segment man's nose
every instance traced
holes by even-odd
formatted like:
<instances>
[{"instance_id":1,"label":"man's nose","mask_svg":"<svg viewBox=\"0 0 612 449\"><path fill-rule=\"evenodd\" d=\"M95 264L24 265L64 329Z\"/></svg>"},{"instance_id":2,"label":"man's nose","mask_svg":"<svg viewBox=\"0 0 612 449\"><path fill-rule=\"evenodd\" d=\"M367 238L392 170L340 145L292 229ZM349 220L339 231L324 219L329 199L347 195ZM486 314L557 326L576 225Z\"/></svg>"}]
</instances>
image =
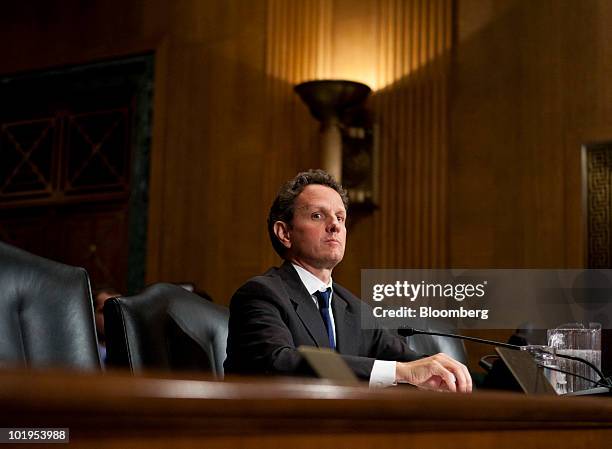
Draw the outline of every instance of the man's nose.
<instances>
[{"instance_id":1,"label":"man's nose","mask_svg":"<svg viewBox=\"0 0 612 449\"><path fill-rule=\"evenodd\" d=\"M328 232L339 232L340 230L340 223L337 217L333 216L328 222L327 229Z\"/></svg>"}]
</instances>

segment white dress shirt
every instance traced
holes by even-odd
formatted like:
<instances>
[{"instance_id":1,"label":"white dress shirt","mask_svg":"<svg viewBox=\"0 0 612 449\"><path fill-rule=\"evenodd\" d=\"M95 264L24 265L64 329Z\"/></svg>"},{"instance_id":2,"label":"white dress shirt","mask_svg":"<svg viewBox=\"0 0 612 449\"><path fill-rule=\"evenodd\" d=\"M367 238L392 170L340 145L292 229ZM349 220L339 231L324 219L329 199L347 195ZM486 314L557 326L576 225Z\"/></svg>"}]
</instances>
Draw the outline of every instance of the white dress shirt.
<instances>
[{"instance_id":1,"label":"white dress shirt","mask_svg":"<svg viewBox=\"0 0 612 449\"><path fill-rule=\"evenodd\" d=\"M335 322L331 305L333 300L333 282L331 276L328 285L302 267L292 263L292 265L296 270L303 284L310 295L317 308L319 308L318 302L314 293L318 291L325 291L329 288L331 289L330 302L330 306L329 310L334 338L337 342L336 335ZM375 360L369 381L369 387L385 387L397 384L396 383L395 375L396 371L396 361L391 361Z\"/></svg>"}]
</instances>

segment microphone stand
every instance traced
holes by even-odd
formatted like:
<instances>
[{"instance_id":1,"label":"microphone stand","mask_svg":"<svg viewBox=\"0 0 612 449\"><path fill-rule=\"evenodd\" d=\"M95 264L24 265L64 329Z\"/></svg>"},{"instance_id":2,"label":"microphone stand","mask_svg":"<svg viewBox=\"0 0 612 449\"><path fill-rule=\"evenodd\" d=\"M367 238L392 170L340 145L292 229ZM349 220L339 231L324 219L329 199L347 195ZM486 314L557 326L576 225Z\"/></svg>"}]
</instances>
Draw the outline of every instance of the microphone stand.
<instances>
[{"instance_id":1,"label":"microphone stand","mask_svg":"<svg viewBox=\"0 0 612 449\"><path fill-rule=\"evenodd\" d=\"M490 345L503 347L516 350L521 350L522 346L499 342L496 341L454 334L437 332L433 331L426 331L418 329L412 328L398 328L397 330L400 335L406 337L420 334L425 335L429 335L447 337L470 341Z\"/></svg>"}]
</instances>

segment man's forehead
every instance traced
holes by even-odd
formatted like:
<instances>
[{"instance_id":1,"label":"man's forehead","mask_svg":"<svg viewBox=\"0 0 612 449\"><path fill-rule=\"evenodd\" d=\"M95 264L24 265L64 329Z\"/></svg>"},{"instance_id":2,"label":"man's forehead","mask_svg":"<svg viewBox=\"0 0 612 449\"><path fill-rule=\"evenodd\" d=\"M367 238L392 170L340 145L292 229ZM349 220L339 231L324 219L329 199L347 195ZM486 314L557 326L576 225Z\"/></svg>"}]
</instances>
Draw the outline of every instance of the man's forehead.
<instances>
[{"instance_id":1,"label":"man's forehead","mask_svg":"<svg viewBox=\"0 0 612 449\"><path fill-rule=\"evenodd\" d=\"M296 199L295 209L323 208L331 208L335 210L345 210L344 204L340 195L333 189L326 186L316 184L306 186Z\"/></svg>"}]
</instances>

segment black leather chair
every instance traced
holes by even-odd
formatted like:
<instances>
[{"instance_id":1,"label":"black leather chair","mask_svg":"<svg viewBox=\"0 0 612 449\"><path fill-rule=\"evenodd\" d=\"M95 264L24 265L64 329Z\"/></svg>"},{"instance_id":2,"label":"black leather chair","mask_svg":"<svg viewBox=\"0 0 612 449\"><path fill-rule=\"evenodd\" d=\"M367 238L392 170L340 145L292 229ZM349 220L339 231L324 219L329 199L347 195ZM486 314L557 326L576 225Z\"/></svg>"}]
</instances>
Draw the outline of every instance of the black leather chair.
<instances>
[{"instance_id":1,"label":"black leather chair","mask_svg":"<svg viewBox=\"0 0 612 449\"><path fill-rule=\"evenodd\" d=\"M420 354L433 355L441 352L450 356L463 364L467 364L468 360L466 349L462 340L447 337L426 335L414 335L406 338L406 342L411 349ZM411 319L410 326L422 330L449 333L457 333L457 329L454 327L454 323L443 320L429 319Z\"/></svg>"},{"instance_id":2,"label":"black leather chair","mask_svg":"<svg viewBox=\"0 0 612 449\"><path fill-rule=\"evenodd\" d=\"M219 378L223 378L223 365L226 355L227 329L229 312L227 308L214 304L193 293L173 284L158 283L150 286L135 296L111 298L104 304L105 329L107 352L107 365L118 367L128 367L134 373L150 370L190 371L209 372Z\"/></svg>"},{"instance_id":3,"label":"black leather chair","mask_svg":"<svg viewBox=\"0 0 612 449\"><path fill-rule=\"evenodd\" d=\"M0 242L0 365L32 368L57 367L97 370L101 367L97 347L90 287L87 273L84 269L65 265L32 254L4 243Z\"/></svg>"}]
</instances>

